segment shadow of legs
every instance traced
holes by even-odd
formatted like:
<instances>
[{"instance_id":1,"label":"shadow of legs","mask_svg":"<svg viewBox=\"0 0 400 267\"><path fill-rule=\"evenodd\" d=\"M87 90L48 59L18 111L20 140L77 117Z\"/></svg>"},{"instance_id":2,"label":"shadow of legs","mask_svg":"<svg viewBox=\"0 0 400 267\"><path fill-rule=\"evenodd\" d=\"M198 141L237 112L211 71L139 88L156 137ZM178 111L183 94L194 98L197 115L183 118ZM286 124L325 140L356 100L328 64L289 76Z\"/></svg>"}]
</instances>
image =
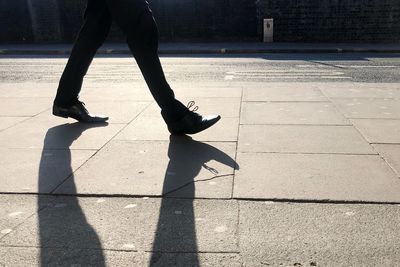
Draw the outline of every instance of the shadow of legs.
<instances>
[{"instance_id":1,"label":"shadow of legs","mask_svg":"<svg viewBox=\"0 0 400 267\"><path fill-rule=\"evenodd\" d=\"M55 201L39 212L38 217L38 221L40 245L40 266L70 266L74 264L79 264L79 266L105 266L101 243L95 231L87 221L76 196L69 197L57 197ZM54 147L63 147L63 151L57 150L57 155L63 157L63 162L64 166L56 166L65 170L72 175L68 179L74 179L72 172L71 161L71 153L70 146L82 133L90 127L100 127L107 124L94 125L75 123L73 124L64 124L51 128L47 131L41 156L38 178L39 192L44 193L50 193L47 184L50 183L56 173L55 168L51 159L54 151ZM48 196L39 193L38 200L38 207L48 204Z\"/></svg>"},{"instance_id":2,"label":"shadow of legs","mask_svg":"<svg viewBox=\"0 0 400 267\"><path fill-rule=\"evenodd\" d=\"M169 162L165 175L163 187L163 196L160 209L158 222L153 243L151 262L151 266L199 266L197 236L196 238L195 209L195 179L202 168L207 168L206 163L212 160L218 161L233 168L238 168L236 162L223 152L210 145L195 141L187 136L171 136L168 150ZM187 199L179 199L167 198L168 193L181 186L182 184L186 184L185 189ZM179 252L185 252L180 255Z\"/></svg>"}]
</instances>

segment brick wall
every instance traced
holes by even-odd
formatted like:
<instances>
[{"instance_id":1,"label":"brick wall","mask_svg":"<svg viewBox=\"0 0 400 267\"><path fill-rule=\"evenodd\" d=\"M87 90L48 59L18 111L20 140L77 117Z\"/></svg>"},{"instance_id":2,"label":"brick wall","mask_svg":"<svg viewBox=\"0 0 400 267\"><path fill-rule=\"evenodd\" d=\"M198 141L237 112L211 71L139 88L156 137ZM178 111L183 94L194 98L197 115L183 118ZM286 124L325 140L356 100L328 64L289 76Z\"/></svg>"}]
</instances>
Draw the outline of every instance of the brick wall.
<instances>
[{"instance_id":1,"label":"brick wall","mask_svg":"<svg viewBox=\"0 0 400 267\"><path fill-rule=\"evenodd\" d=\"M258 41L262 39L262 18L274 18L274 41L332 42L375 41L400 42L400 0L149 0L151 6L159 26L161 40L166 41L247 41L251 40ZM0 0L0 43L20 42L35 42L39 43L52 42L73 42L82 22L82 15L86 0ZM120 41L125 38L115 25L109 37L110 41Z\"/></svg>"},{"instance_id":2,"label":"brick wall","mask_svg":"<svg viewBox=\"0 0 400 267\"><path fill-rule=\"evenodd\" d=\"M158 23L161 40L174 41L220 41L239 40L244 41L257 39L257 26L256 7L254 1L242 0L148 0ZM86 0L0 0L0 42L69 42L73 41L80 27ZM114 24L108 40L119 41L124 39L123 34Z\"/></svg>"},{"instance_id":3,"label":"brick wall","mask_svg":"<svg viewBox=\"0 0 400 267\"><path fill-rule=\"evenodd\" d=\"M274 18L274 39L277 41L329 42L339 42L362 41L375 42L379 41L400 42L400 0L258 0L257 3L258 30L260 37L262 32L262 18Z\"/></svg>"}]
</instances>

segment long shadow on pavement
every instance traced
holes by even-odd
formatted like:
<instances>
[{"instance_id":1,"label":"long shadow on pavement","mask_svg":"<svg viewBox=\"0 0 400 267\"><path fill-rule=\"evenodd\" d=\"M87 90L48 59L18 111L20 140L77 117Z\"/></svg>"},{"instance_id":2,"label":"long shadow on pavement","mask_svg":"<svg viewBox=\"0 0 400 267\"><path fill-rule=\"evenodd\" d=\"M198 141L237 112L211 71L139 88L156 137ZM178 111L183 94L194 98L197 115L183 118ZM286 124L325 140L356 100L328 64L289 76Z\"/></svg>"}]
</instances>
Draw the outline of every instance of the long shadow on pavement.
<instances>
[{"instance_id":1,"label":"long shadow on pavement","mask_svg":"<svg viewBox=\"0 0 400 267\"><path fill-rule=\"evenodd\" d=\"M209 179L218 179L218 171L207 166L207 162L214 160L238 170L238 166L234 159L211 145L196 141L187 136L170 136L170 141L168 151L169 163L165 175L163 187L163 196L159 213L159 217L154 239L150 264L152 266L199 266L198 249L196 230L194 205L195 191L195 179L203 167L214 173L214 177ZM178 190L183 190L183 199L171 198L167 197Z\"/></svg>"},{"instance_id":2,"label":"long shadow on pavement","mask_svg":"<svg viewBox=\"0 0 400 267\"><path fill-rule=\"evenodd\" d=\"M88 223L84 214L79 204L78 198L72 193L72 197L60 197L48 208L39 212L38 217L38 221L40 245L40 266L72 266L76 264L80 266L105 266L104 257L100 240L92 226ZM86 130L93 127L102 127L108 124L101 124L93 125L77 123L60 125L50 128L47 132L44 141L44 145L41 156L38 178L39 193L48 190L48 186L56 172L53 168L61 168L66 170L72 175L67 179L74 179L71 164L71 154L70 147L75 140ZM55 146L62 148L64 161L62 166L52 166L50 159ZM48 204L48 199L45 195L39 194L38 199L38 207Z\"/></svg>"}]
</instances>

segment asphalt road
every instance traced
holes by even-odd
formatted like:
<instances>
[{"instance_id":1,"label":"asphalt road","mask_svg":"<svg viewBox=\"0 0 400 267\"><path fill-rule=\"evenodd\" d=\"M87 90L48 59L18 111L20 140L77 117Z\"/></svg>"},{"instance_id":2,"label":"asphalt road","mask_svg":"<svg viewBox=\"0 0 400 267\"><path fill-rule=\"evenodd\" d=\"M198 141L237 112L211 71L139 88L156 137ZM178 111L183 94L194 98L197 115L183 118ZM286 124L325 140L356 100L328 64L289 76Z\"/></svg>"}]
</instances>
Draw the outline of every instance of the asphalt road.
<instances>
[{"instance_id":1,"label":"asphalt road","mask_svg":"<svg viewBox=\"0 0 400 267\"><path fill-rule=\"evenodd\" d=\"M346 53L342 54L278 54L214 55L201 55L197 56L183 55L166 56L161 58L169 82L221 82L225 81L236 82L266 82L270 81L307 82L339 82L343 81L362 82L399 82L400 60L400 54L385 54ZM56 82L59 78L68 58L61 56L0 56L0 82ZM104 81L113 82L142 81L142 76L133 58L125 56L97 56L94 61L86 77L86 81Z\"/></svg>"}]
</instances>

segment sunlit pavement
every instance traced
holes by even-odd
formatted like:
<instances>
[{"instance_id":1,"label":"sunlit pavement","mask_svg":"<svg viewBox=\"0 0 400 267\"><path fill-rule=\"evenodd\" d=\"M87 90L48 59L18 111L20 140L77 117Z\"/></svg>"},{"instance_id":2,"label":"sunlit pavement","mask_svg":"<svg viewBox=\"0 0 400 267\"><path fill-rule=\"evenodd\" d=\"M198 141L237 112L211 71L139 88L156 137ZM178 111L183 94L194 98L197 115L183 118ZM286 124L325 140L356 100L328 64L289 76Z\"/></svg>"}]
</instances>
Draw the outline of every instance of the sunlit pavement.
<instances>
[{"instance_id":1,"label":"sunlit pavement","mask_svg":"<svg viewBox=\"0 0 400 267\"><path fill-rule=\"evenodd\" d=\"M0 266L105 266L338 266L396 266L400 259L400 131L400 60L397 54L361 54L266 54L171 56L161 58L167 77L178 98L186 103L195 100L201 114L217 113L223 117L219 123L205 132L190 137L170 135L133 59L125 56L103 57L96 58L85 80L81 98L91 112L110 115L109 124L89 125L51 116L51 108L58 80L67 59L61 56L0 56Z\"/></svg>"}]
</instances>

